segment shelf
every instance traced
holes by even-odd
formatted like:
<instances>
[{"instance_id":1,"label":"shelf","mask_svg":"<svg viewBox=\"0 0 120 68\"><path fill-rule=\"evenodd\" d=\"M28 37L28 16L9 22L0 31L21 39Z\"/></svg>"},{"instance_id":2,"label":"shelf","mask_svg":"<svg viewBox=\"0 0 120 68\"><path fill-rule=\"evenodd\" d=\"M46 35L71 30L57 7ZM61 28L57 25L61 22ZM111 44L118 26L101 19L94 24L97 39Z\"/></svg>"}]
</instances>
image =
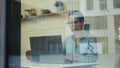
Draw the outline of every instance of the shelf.
<instances>
[{"instance_id":1,"label":"shelf","mask_svg":"<svg viewBox=\"0 0 120 68\"><path fill-rule=\"evenodd\" d=\"M49 13L47 14L37 15L41 17L50 16L59 15L59 13Z\"/></svg>"},{"instance_id":2,"label":"shelf","mask_svg":"<svg viewBox=\"0 0 120 68\"><path fill-rule=\"evenodd\" d=\"M52 13L44 14L33 16L26 17L21 19L21 21L32 19L40 17L44 17L53 16L62 16L60 15L68 12L60 12L58 13Z\"/></svg>"}]
</instances>

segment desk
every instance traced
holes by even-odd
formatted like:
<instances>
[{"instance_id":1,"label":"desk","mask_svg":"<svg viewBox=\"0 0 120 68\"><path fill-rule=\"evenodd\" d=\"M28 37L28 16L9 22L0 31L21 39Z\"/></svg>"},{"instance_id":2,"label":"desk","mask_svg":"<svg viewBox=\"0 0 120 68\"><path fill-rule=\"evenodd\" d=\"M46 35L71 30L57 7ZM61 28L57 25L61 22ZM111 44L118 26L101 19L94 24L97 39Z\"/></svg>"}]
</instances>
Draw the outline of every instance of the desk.
<instances>
[{"instance_id":1,"label":"desk","mask_svg":"<svg viewBox=\"0 0 120 68\"><path fill-rule=\"evenodd\" d=\"M21 68L27 68L25 67L32 68L61 68L68 67L79 66L92 65L93 65L93 68L95 68L95 65L99 64L97 63L79 63L65 64L56 64L42 63L38 63L27 60L25 56L21 56Z\"/></svg>"},{"instance_id":2,"label":"desk","mask_svg":"<svg viewBox=\"0 0 120 68\"><path fill-rule=\"evenodd\" d=\"M51 64L39 63L34 63L30 64L23 65L20 67L24 67L37 68L61 68L68 67L81 66L89 65L93 65L93 68L95 68L95 65L99 64L97 63L79 63L67 64Z\"/></svg>"}]
</instances>

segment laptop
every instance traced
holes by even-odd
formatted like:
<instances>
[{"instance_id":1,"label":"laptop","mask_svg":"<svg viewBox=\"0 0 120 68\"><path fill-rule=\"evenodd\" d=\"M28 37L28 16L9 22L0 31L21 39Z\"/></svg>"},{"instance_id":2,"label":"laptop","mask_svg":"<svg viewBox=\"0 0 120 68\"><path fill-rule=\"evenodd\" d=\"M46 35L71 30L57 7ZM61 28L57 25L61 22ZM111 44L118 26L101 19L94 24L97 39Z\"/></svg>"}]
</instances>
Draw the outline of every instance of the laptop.
<instances>
[{"instance_id":1,"label":"laptop","mask_svg":"<svg viewBox=\"0 0 120 68\"><path fill-rule=\"evenodd\" d=\"M63 50L61 36L59 35L55 36L46 36L34 37L30 37L31 50L32 54L32 60L33 62L42 63L60 64L64 63L64 59Z\"/></svg>"}]
</instances>

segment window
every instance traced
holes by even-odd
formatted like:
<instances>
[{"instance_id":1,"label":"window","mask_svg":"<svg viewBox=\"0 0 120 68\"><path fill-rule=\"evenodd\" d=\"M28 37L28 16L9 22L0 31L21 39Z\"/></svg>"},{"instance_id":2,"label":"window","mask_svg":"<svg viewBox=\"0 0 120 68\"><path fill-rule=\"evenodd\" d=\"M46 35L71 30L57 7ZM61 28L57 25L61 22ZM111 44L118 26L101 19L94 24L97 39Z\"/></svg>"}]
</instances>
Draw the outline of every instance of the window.
<instances>
[{"instance_id":1,"label":"window","mask_svg":"<svg viewBox=\"0 0 120 68\"><path fill-rule=\"evenodd\" d=\"M21 0L21 2L19 2L15 0L9 0L8 5L9 9L7 8L8 12L6 16L7 16L8 19L6 19L7 23L7 27L6 31L7 35L6 39L9 43L6 43L7 47L7 56L8 54L7 60L10 62L6 62L9 64L10 68L19 68L18 65L22 68L31 67L42 67L49 68L47 67L55 68L55 66L59 67L60 68L66 67L67 68L72 68L72 66L81 66L81 63L89 64L89 62L86 63L87 59L90 60L93 59L84 53L82 55L78 54L78 59L78 60L82 58L83 60L79 60L82 61L80 64L76 64L77 60L74 64L70 64L72 63L64 64L62 63L66 62L66 58L63 54L63 50L65 55L65 51L69 54L70 52L70 60L74 61L74 59L76 60L76 55L81 46L81 44L78 44L78 50L75 43L79 38L74 39L77 36L77 32L75 35L73 30L71 32L69 26L66 25L66 23L71 22L75 22L74 19L71 21L68 20L68 11L71 9L81 11L85 17L85 27L83 24L82 27L87 31L82 31L85 33L79 34L78 34L81 38L80 40L84 45L84 40L82 42L81 39L91 39L92 40L86 40L89 44L87 45L90 45L89 41L96 41L97 38L98 47L99 45L102 46L97 52L102 51L99 56L98 59L98 64L93 67L100 68L98 67L106 67L113 68L115 61L117 55L120 55L120 45L118 48L118 41L116 44L116 40L115 35L120 37L120 32L119 28L120 20L120 15L119 11L112 10L108 11L107 12L106 8L112 6L115 8L120 8L119 3L120 5L120 0L114 0L110 1L106 0ZM55 1L62 1L65 5L65 12L62 12L58 13L56 8L54 5ZM27 9L28 12L32 12L31 9L36 9L36 14L34 15L28 15L23 11ZM43 9L47 9L51 11L51 13L49 14L43 14ZM67 40L66 44L64 41L66 41L66 38L72 40ZM64 44L68 45L67 49L64 45ZM57 59L57 62L62 62L60 64L55 62ZM4 18L4 15L1 15L1 18ZM72 30L75 29L73 26ZM85 48L86 51L86 49L90 49L90 48ZM12 4L9 6L10 2ZM39 61L37 62L33 63L35 62L33 61ZM96 37L95 40L93 38ZM84 62L84 58L85 58L85 62ZM2 24L1 22L0 27ZM0 48L4 49L3 47ZM86 56L81 57L84 55ZM55 61L54 63L53 58ZM11 9L9 8L12 7ZM116 32L117 34L114 33ZM89 37L93 36L90 38ZM72 44L67 44L70 43ZM92 50L93 48L91 47Z\"/></svg>"},{"instance_id":2,"label":"window","mask_svg":"<svg viewBox=\"0 0 120 68\"><path fill-rule=\"evenodd\" d=\"M114 9L115 8L120 8L120 0L113 0Z\"/></svg>"},{"instance_id":3,"label":"window","mask_svg":"<svg viewBox=\"0 0 120 68\"><path fill-rule=\"evenodd\" d=\"M116 39L116 50L117 54L120 54L120 15L115 15L114 18L115 27Z\"/></svg>"},{"instance_id":4,"label":"window","mask_svg":"<svg viewBox=\"0 0 120 68\"><path fill-rule=\"evenodd\" d=\"M68 0L67 3L68 4L67 9L70 10L79 10L80 8L80 0Z\"/></svg>"},{"instance_id":5,"label":"window","mask_svg":"<svg viewBox=\"0 0 120 68\"><path fill-rule=\"evenodd\" d=\"M89 23L90 23L90 29L93 30L106 29L107 29L107 16L96 16L92 17L86 17L86 22Z\"/></svg>"},{"instance_id":6,"label":"window","mask_svg":"<svg viewBox=\"0 0 120 68\"><path fill-rule=\"evenodd\" d=\"M107 0L100 0L99 4L100 2L100 10L106 10L107 8Z\"/></svg>"},{"instance_id":7,"label":"window","mask_svg":"<svg viewBox=\"0 0 120 68\"><path fill-rule=\"evenodd\" d=\"M87 0L86 5L86 9L89 10L93 10L93 4L94 0Z\"/></svg>"},{"instance_id":8,"label":"window","mask_svg":"<svg viewBox=\"0 0 120 68\"><path fill-rule=\"evenodd\" d=\"M108 54L108 37L97 37L97 42L101 43L102 45L102 54Z\"/></svg>"}]
</instances>

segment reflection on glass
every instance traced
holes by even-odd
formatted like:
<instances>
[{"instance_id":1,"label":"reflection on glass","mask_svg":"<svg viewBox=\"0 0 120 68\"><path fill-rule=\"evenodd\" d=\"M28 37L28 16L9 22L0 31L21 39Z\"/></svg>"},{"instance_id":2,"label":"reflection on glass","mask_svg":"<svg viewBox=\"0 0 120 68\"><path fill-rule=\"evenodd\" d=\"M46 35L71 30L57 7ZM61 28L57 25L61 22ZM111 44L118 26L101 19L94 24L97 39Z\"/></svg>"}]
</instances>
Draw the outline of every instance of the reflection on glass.
<instances>
[{"instance_id":1,"label":"reflection on glass","mask_svg":"<svg viewBox=\"0 0 120 68\"><path fill-rule=\"evenodd\" d=\"M107 8L107 0L100 0L100 9L102 10L106 10Z\"/></svg>"},{"instance_id":2,"label":"reflection on glass","mask_svg":"<svg viewBox=\"0 0 120 68\"><path fill-rule=\"evenodd\" d=\"M120 20L120 15L115 15L114 17L115 21L114 19L115 24L115 28L116 36L116 53L119 54L120 54L120 22L119 18Z\"/></svg>"},{"instance_id":3,"label":"reflection on glass","mask_svg":"<svg viewBox=\"0 0 120 68\"><path fill-rule=\"evenodd\" d=\"M94 3L93 5L94 0L86 0L86 9L89 10L93 10L93 7Z\"/></svg>"},{"instance_id":4,"label":"reflection on glass","mask_svg":"<svg viewBox=\"0 0 120 68\"><path fill-rule=\"evenodd\" d=\"M102 54L108 54L108 45L109 47L108 42L108 38L106 37L97 37L97 41L102 44Z\"/></svg>"},{"instance_id":5,"label":"reflection on glass","mask_svg":"<svg viewBox=\"0 0 120 68\"><path fill-rule=\"evenodd\" d=\"M91 27L91 28L89 29L94 30L107 29L107 16L95 16L91 17L86 17L86 22L89 23L90 23Z\"/></svg>"},{"instance_id":6,"label":"reflection on glass","mask_svg":"<svg viewBox=\"0 0 120 68\"><path fill-rule=\"evenodd\" d=\"M97 5L94 4L96 0L59 0L61 1L66 5L67 11L66 9L67 12L62 12L58 13L55 6L54 5L56 0L33 0L21 0L21 14L24 20L21 21L21 56L25 55L26 52L27 56L21 58L21 65L24 66L28 64L29 65L36 66L35 64L30 64L28 63L31 59L30 63L38 62L38 64L42 65L41 62L47 64L42 66L50 67L49 66L49 63L57 64L55 63L67 63L65 64L60 64L61 68L65 67L66 68L79 68L81 67L86 68L84 67L89 68L88 63L95 62L97 61L99 64L94 67L98 68L102 67L105 65L106 68L108 64L112 68L113 68L111 64L113 64L114 59L115 55L105 55L108 54L112 54L119 53L120 55L120 49L119 47L115 48L114 37L114 28L116 30L117 36L118 38L118 32L119 34L118 27L120 17L118 16L114 18L113 15L114 15L120 12L115 13L117 12L112 12L113 9L108 12L107 11L103 12L103 13L98 10L92 10L95 9L100 8L100 10L106 10L107 8L107 4L109 5L107 0L99 0L99 4ZM85 22L84 20L80 21L78 19L80 18L71 17L67 17L70 15L68 13L70 9L74 9L83 12L85 15ZM94 44L95 42L99 46L101 46L101 51L100 55L96 54L97 48ZM83 66L76 65L76 63L77 63L81 64L83 63L87 64L83 67ZM44 9L46 11L47 8L50 12L44 13ZM35 9L36 11L35 12L31 11L31 9ZM115 2L118 0L114 0L115 4L120 2ZM94 54L91 55L92 52L96 53L93 55ZM68 26L67 27L66 22L68 22ZM71 31L70 33L69 28L70 26ZM116 4L114 6L119 7ZM77 17L79 17L79 15L80 14L75 14L78 15ZM77 27L78 25L79 23L79 27ZM78 37L82 37L81 39ZM97 6L101 5L100 6L100 7ZM118 45L118 44L119 43L115 44ZM88 11L91 10L93 11ZM95 14L93 13L96 12ZM70 18L72 19L67 19ZM115 28L114 25L115 23ZM85 31L80 31L83 30ZM107 60L110 59L112 60ZM55 64L53 67L54 68Z\"/></svg>"},{"instance_id":7,"label":"reflection on glass","mask_svg":"<svg viewBox=\"0 0 120 68\"><path fill-rule=\"evenodd\" d=\"M113 0L114 9L115 8L120 8L120 0Z\"/></svg>"}]
</instances>

